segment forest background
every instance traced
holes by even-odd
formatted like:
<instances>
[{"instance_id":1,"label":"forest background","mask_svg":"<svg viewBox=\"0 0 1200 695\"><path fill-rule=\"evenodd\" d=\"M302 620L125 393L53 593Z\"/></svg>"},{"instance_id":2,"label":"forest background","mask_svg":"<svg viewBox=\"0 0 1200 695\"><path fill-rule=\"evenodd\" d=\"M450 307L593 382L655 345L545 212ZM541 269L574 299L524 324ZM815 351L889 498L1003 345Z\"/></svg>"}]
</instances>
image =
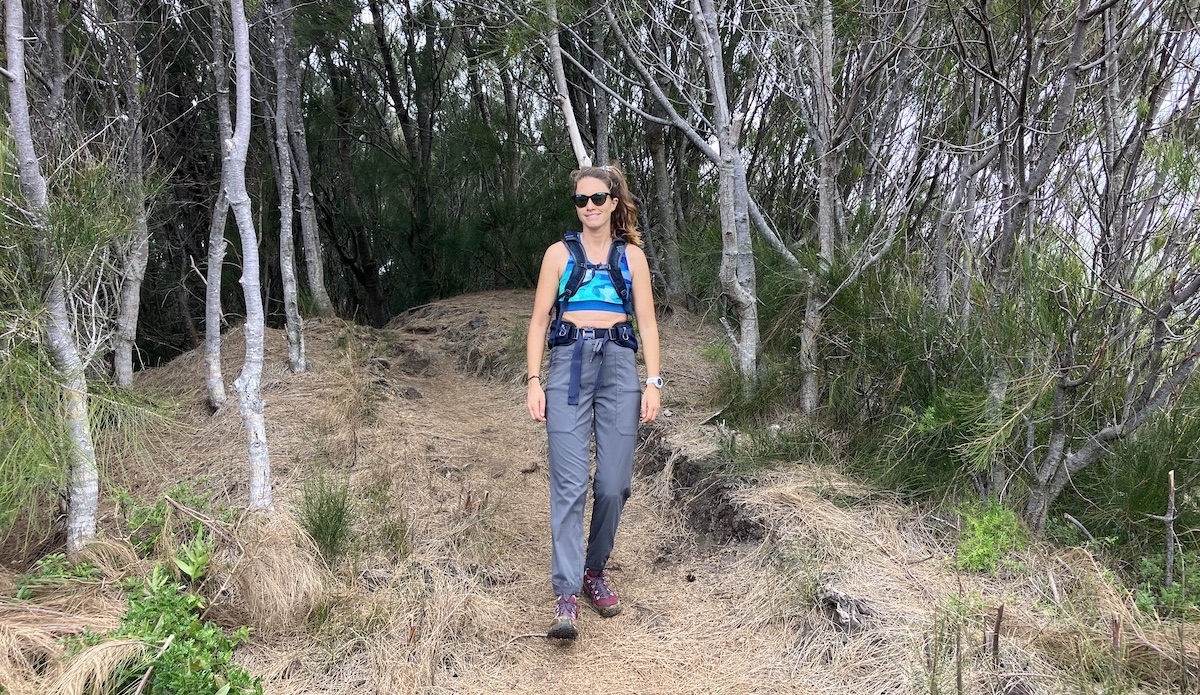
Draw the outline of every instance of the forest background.
<instances>
[{"instance_id":1,"label":"forest background","mask_svg":"<svg viewBox=\"0 0 1200 695\"><path fill-rule=\"evenodd\" d=\"M754 457L816 450L878 485L922 503L959 505L972 500L1058 542L1102 548L1148 610L1195 619L1200 596L1200 405L1194 372L1200 353L1200 254L1196 5L1185 0L907 3L749 0L718 3L336 1L231 3L6 1L6 119L0 226L0 373L0 522L22 533L52 523L58 503L65 507L67 550L77 551L94 532L98 468L91 430L114 426L141 398L128 391L134 372L198 347L219 354L221 329L244 322L247 362L234 385L249 437L252 508L270 508L270 471L259 390L262 326L287 327L293 371L304 370L303 317L338 315L378 327L413 306L467 292L532 286L545 247L574 222L566 175L581 162L621 165L634 188L662 312L697 312L722 325L729 341L712 353L727 366L725 422L752 435ZM218 361L207 386L214 409L226 402Z\"/></svg>"}]
</instances>

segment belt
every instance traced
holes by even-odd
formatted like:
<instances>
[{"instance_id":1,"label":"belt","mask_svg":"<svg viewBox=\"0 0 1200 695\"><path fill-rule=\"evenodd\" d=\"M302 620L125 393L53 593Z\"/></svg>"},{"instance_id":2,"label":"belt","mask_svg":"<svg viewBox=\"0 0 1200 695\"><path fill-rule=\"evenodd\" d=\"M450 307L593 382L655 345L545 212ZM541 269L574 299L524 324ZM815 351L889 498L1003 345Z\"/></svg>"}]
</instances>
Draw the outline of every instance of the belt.
<instances>
[{"instance_id":1,"label":"belt","mask_svg":"<svg viewBox=\"0 0 1200 695\"><path fill-rule=\"evenodd\" d=\"M583 340L596 340L591 349L591 360L599 354L600 364L593 389L598 390L601 384L604 362L604 344L609 341L636 351L637 343L632 325L628 323L621 323L611 328L578 327L568 322L559 321L552 328L548 342L551 347L573 344L568 387L568 405L578 405L583 357Z\"/></svg>"},{"instance_id":2,"label":"belt","mask_svg":"<svg viewBox=\"0 0 1200 695\"><path fill-rule=\"evenodd\" d=\"M607 329L602 329L590 327L576 327L565 323L561 325L566 329L564 342L574 342L581 339L595 339L619 341L626 341L634 334L628 324L615 326Z\"/></svg>"}]
</instances>

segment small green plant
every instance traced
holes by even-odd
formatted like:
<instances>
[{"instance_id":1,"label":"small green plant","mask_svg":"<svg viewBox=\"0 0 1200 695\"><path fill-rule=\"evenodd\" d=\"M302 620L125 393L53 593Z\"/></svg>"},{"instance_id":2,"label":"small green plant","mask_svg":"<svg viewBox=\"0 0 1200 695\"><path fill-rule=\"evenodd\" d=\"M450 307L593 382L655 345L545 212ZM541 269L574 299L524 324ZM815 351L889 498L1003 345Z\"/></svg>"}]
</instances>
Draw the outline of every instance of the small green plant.
<instances>
[{"instance_id":1,"label":"small green plant","mask_svg":"<svg viewBox=\"0 0 1200 695\"><path fill-rule=\"evenodd\" d=\"M181 572L193 582L200 582L204 577L211 561L215 543L201 531L189 542L184 544L174 558L174 562Z\"/></svg>"},{"instance_id":2,"label":"small green plant","mask_svg":"<svg viewBox=\"0 0 1200 695\"><path fill-rule=\"evenodd\" d=\"M122 638L140 639L151 645L145 657L123 668L111 692L133 692L134 688L149 695L168 695L176 693L202 695L263 694L261 679L253 676L233 661L233 649L249 640L249 629L243 626L229 634L211 622L201 622L199 615L204 605L204 598L187 591L173 580L170 573L159 564L145 580L131 582L127 587L128 608L120 628L110 633L86 633L78 638L84 645L97 644L107 639ZM149 669L151 677L143 690L138 684Z\"/></svg>"},{"instance_id":3,"label":"small green plant","mask_svg":"<svg viewBox=\"0 0 1200 695\"><path fill-rule=\"evenodd\" d=\"M16 599L28 599L36 595L38 589L59 586L72 581L90 581L99 577L101 571L89 562L69 563L65 555L61 553L52 553L36 561L33 571L19 577L15 583L17 588Z\"/></svg>"},{"instance_id":4,"label":"small green plant","mask_svg":"<svg viewBox=\"0 0 1200 695\"><path fill-rule=\"evenodd\" d=\"M963 525L959 541L957 564L959 569L978 571L994 571L1002 557L1011 551L1024 549L1028 542L1028 533L1015 513L995 500L985 505L974 503L965 504L958 509Z\"/></svg>"},{"instance_id":5,"label":"small green plant","mask_svg":"<svg viewBox=\"0 0 1200 695\"><path fill-rule=\"evenodd\" d=\"M322 475L304 485L300 514L302 526L315 543L326 562L333 563L342 554L349 539L352 521L352 511L348 486L346 482L331 481Z\"/></svg>"}]
</instances>

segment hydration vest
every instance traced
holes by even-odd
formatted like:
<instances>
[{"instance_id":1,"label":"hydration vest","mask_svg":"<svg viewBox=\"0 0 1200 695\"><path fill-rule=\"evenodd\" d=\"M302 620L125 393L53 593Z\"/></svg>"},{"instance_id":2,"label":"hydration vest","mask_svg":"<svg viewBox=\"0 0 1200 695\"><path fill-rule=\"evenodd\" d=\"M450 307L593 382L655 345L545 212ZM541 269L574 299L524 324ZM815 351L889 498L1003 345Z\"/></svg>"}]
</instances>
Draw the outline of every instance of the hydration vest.
<instances>
[{"instance_id":1,"label":"hydration vest","mask_svg":"<svg viewBox=\"0 0 1200 695\"><path fill-rule=\"evenodd\" d=\"M606 263L597 265L589 262L578 231L568 230L563 233L562 240L573 259L572 270L563 289L551 310L552 317L548 342L550 346L574 341L576 332L574 326L562 320L568 302L578 291L588 270L595 272L607 271L613 286L621 300L627 317L634 316L630 288L621 271L621 260L625 252L626 242L621 236L613 240ZM637 345L631 326L626 322L613 328L614 339L636 351Z\"/></svg>"}]
</instances>

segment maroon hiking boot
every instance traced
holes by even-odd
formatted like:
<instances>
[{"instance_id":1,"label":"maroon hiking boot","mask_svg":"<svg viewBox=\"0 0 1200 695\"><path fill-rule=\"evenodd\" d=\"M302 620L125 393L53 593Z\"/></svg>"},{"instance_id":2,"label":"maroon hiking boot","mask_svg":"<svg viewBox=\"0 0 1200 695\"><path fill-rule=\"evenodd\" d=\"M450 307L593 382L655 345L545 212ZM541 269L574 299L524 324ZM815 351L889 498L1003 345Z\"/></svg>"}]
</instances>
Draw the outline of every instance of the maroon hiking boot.
<instances>
[{"instance_id":1,"label":"maroon hiking boot","mask_svg":"<svg viewBox=\"0 0 1200 695\"><path fill-rule=\"evenodd\" d=\"M578 613L577 596L558 596L556 606L556 614L553 622L547 633L547 637L558 639L575 639L578 634L577 625Z\"/></svg>"},{"instance_id":2,"label":"maroon hiking boot","mask_svg":"<svg viewBox=\"0 0 1200 695\"><path fill-rule=\"evenodd\" d=\"M620 601L618 596L607 583L602 571L589 570L585 571L583 582L584 591L595 609L601 616L606 618L616 616L621 610Z\"/></svg>"}]
</instances>

